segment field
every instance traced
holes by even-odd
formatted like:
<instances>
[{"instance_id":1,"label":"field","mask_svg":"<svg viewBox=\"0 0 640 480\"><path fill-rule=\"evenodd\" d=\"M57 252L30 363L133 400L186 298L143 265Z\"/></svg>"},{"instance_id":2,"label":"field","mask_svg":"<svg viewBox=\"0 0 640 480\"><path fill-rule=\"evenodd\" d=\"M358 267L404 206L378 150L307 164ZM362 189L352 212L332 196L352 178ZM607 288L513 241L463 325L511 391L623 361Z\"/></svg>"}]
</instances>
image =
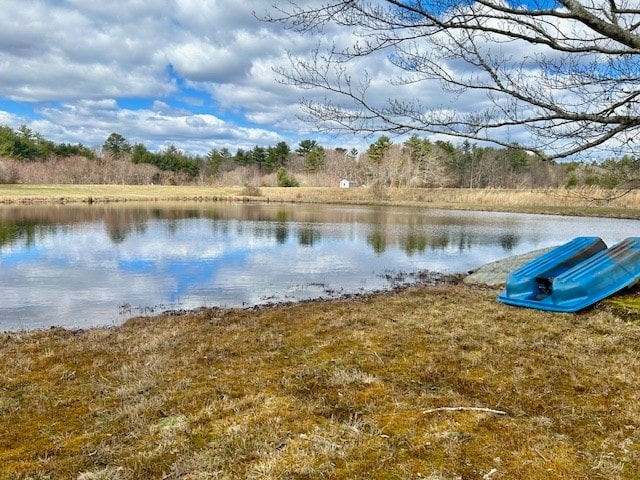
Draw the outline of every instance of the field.
<instances>
[{"instance_id":1,"label":"field","mask_svg":"<svg viewBox=\"0 0 640 480\"><path fill-rule=\"evenodd\" d=\"M389 293L243 310L201 310L178 315L131 319L120 327L72 331L60 329L2 334L0 338L0 478L19 479L316 479L613 479L640 479L640 317L637 288L578 314L559 314L507 307L494 301L500 289L465 285L452 279L437 284L425 283ZM372 197L342 198L358 190L328 192L260 189L261 199L321 201L326 194L334 201L372 202ZM89 193L102 201L137 199L122 189L75 191L61 189L50 195L15 196L13 201L57 201L62 198L86 199ZM211 188L211 195L181 189L140 190L145 199L188 198L248 199L249 192L238 189L223 193ZM455 194L470 195L455 205L463 209L502 192L457 192L445 199L394 198L391 191L383 201L447 205ZM635 217L638 206L616 206L614 214ZM545 205L549 208L607 209L591 205L570 205ZM2 201L12 195L0 186ZM502 205L513 209L531 208L524 205Z\"/></svg>"},{"instance_id":2,"label":"field","mask_svg":"<svg viewBox=\"0 0 640 480\"><path fill-rule=\"evenodd\" d=\"M211 186L95 185L0 185L0 204L23 203L68 203L81 202L85 203L131 201L153 201L170 200L304 202L327 203L394 204L415 205L433 208L516 211L515 212L640 218L640 190L627 193L609 191L596 188L574 189L511 190L505 189L434 189L388 188L384 189L352 188L348 189L334 188L218 187Z\"/></svg>"}]
</instances>

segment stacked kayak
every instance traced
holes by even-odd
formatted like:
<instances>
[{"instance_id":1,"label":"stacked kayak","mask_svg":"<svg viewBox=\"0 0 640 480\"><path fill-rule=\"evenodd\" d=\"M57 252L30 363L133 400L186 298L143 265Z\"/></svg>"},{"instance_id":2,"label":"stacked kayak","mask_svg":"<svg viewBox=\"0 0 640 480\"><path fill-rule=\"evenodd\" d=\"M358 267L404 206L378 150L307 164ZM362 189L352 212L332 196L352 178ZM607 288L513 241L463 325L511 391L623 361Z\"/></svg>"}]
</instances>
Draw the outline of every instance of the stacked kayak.
<instances>
[{"instance_id":1,"label":"stacked kayak","mask_svg":"<svg viewBox=\"0 0 640 480\"><path fill-rule=\"evenodd\" d=\"M630 237L609 248L599 237L577 237L569 242L552 250L524 265L510 274L507 279L506 288L498 297L498 301L511 305L560 312L574 312L587 307L640 280L640 237Z\"/></svg>"}]
</instances>

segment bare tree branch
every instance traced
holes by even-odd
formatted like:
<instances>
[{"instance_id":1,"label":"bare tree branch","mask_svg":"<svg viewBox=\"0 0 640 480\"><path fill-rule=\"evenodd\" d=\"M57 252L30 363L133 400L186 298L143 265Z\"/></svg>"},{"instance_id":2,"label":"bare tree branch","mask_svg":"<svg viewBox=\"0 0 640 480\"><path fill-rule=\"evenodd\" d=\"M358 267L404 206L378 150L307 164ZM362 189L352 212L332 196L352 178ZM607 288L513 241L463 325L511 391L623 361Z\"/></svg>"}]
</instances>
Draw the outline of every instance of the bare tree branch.
<instances>
[{"instance_id":1,"label":"bare tree branch","mask_svg":"<svg viewBox=\"0 0 640 480\"><path fill-rule=\"evenodd\" d=\"M430 133L491 142L502 146L513 144L513 136L520 139L520 146L552 160L598 149L621 154L637 155L639 147L633 139L640 129L640 34L640 6L637 0L559 0L555 3L510 3L499 0L476 0L472 2L457 0L341 0L334 0L316 7L302 6L291 0L287 7L274 7L274 15L264 20L277 22L302 35L317 34L321 40L311 57L290 56L291 67L277 69L281 82L309 90L311 95L302 101L303 113L325 130L376 133ZM385 80L396 95L381 99L378 79L365 69L364 62L373 60L395 67L396 75L388 75ZM350 46L338 47L332 43L324 43L322 34L330 27L354 36ZM421 88L431 88L433 81L438 81L442 89L453 96L453 101L437 103L432 98L422 101ZM483 107L471 110L465 99L469 94Z\"/></svg>"}]
</instances>

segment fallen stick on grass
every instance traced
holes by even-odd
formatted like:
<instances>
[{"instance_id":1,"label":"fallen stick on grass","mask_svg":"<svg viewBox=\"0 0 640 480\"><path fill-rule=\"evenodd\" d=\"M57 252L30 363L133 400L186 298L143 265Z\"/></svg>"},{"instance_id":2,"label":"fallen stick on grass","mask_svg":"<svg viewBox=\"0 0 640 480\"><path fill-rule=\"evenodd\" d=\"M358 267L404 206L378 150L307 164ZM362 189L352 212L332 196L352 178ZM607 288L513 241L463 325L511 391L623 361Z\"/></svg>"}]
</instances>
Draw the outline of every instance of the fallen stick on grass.
<instances>
[{"instance_id":1,"label":"fallen stick on grass","mask_svg":"<svg viewBox=\"0 0 640 480\"><path fill-rule=\"evenodd\" d=\"M461 406L457 407L440 407L426 410L421 413L426 414L445 411L449 412L458 411L474 411L479 412L492 413L498 415L506 415L506 412L504 411L481 407L466 407Z\"/></svg>"}]
</instances>

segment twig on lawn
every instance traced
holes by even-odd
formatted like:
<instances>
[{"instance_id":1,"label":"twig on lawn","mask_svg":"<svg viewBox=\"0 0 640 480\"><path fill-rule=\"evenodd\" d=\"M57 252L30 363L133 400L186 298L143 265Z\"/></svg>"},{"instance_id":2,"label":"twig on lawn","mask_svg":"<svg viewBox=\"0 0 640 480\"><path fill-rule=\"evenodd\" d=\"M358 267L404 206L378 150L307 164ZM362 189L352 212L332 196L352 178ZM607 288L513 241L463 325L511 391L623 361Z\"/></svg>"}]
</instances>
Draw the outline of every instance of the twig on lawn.
<instances>
[{"instance_id":1,"label":"twig on lawn","mask_svg":"<svg viewBox=\"0 0 640 480\"><path fill-rule=\"evenodd\" d=\"M539 455L544 461L548 463L549 461L537 448L533 447L532 446L533 451Z\"/></svg>"},{"instance_id":2,"label":"twig on lawn","mask_svg":"<svg viewBox=\"0 0 640 480\"><path fill-rule=\"evenodd\" d=\"M472 411L490 413L498 415L506 415L506 412L504 411L481 407L469 407L460 406L456 407L440 407L426 410L421 413L426 414L447 411L445 412L466 411Z\"/></svg>"}]
</instances>

